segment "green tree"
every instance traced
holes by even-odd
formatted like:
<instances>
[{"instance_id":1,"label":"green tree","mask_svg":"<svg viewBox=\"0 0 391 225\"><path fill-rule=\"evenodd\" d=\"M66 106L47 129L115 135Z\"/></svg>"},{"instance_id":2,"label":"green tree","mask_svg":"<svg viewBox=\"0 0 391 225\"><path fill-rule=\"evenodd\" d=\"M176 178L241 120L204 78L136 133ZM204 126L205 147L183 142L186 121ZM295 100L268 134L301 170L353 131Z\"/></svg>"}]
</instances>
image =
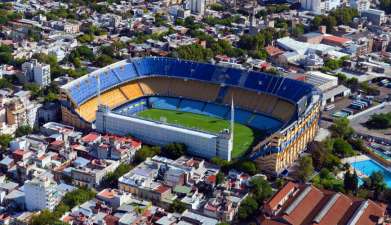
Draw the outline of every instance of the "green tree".
<instances>
[{"instance_id":1,"label":"green tree","mask_svg":"<svg viewBox=\"0 0 391 225\"><path fill-rule=\"evenodd\" d=\"M141 149L136 152L134 161L135 161L136 165L137 164L146 160L146 158L151 157L152 157L161 153L161 148L156 146L152 147L144 145Z\"/></svg>"},{"instance_id":2,"label":"green tree","mask_svg":"<svg viewBox=\"0 0 391 225\"><path fill-rule=\"evenodd\" d=\"M170 212L174 213L174 212L178 213L182 213L186 210L186 206L185 203L181 202L179 199L175 199L171 205L170 206L168 210Z\"/></svg>"},{"instance_id":3,"label":"green tree","mask_svg":"<svg viewBox=\"0 0 391 225\"><path fill-rule=\"evenodd\" d=\"M387 113L373 114L370 118L365 124L368 128L375 129L386 129L391 127L391 112Z\"/></svg>"},{"instance_id":4,"label":"green tree","mask_svg":"<svg viewBox=\"0 0 391 225\"><path fill-rule=\"evenodd\" d=\"M348 169L344 175L344 190L345 188L346 192L350 192L354 194L356 194L358 189L358 177L355 171L354 172L352 175Z\"/></svg>"},{"instance_id":5,"label":"green tree","mask_svg":"<svg viewBox=\"0 0 391 225\"><path fill-rule=\"evenodd\" d=\"M225 8L224 5L223 5L219 3L214 3L216 4L211 4L210 7L212 10L217 11L224 11Z\"/></svg>"},{"instance_id":6,"label":"green tree","mask_svg":"<svg viewBox=\"0 0 391 225\"><path fill-rule=\"evenodd\" d=\"M350 137L353 133L353 129L350 127L349 120L346 118L339 118L334 121L334 123L330 128L333 137L338 137L346 139Z\"/></svg>"},{"instance_id":7,"label":"green tree","mask_svg":"<svg viewBox=\"0 0 391 225\"><path fill-rule=\"evenodd\" d=\"M96 196L96 193L90 189L82 187L70 192L66 193L61 202L66 205L70 208L72 208L85 202L90 200Z\"/></svg>"},{"instance_id":8,"label":"green tree","mask_svg":"<svg viewBox=\"0 0 391 225\"><path fill-rule=\"evenodd\" d=\"M250 182L252 195L254 199L258 202L259 205L263 205L264 200L265 200L270 197L271 197L272 193L273 193L272 188L268 181L261 177L253 177Z\"/></svg>"},{"instance_id":9,"label":"green tree","mask_svg":"<svg viewBox=\"0 0 391 225\"><path fill-rule=\"evenodd\" d=\"M354 152L352 146L347 142L341 138L338 138L334 140L333 148L333 152L341 157L348 157L354 155Z\"/></svg>"},{"instance_id":10,"label":"green tree","mask_svg":"<svg viewBox=\"0 0 391 225\"><path fill-rule=\"evenodd\" d=\"M198 61L206 61L212 58L213 57L213 53L211 49L207 48L203 48L203 47L197 44L190 44L192 45L187 45L181 46L175 50L172 54L172 56L177 57L184 59Z\"/></svg>"},{"instance_id":11,"label":"green tree","mask_svg":"<svg viewBox=\"0 0 391 225\"><path fill-rule=\"evenodd\" d=\"M15 137L21 137L29 134L33 131L31 127L28 125L22 125L18 127L15 132Z\"/></svg>"},{"instance_id":12,"label":"green tree","mask_svg":"<svg viewBox=\"0 0 391 225\"><path fill-rule=\"evenodd\" d=\"M320 169L324 167L324 163L326 159L327 151L324 147L320 142L315 142L315 141L309 143L307 149L308 147L309 152L311 152L312 160L313 161L313 165L315 168L316 169Z\"/></svg>"},{"instance_id":13,"label":"green tree","mask_svg":"<svg viewBox=\"0 0 391 225\"><path fill-rule=\"evenodd\" d=\"M118 188L118 179L129 171L134 167L130 164L121 163L117 168L115 171L109 173L103 178L101 186L107 188Z\"/></svg>"},{"instance_id":14,"label":"green tree","mask_svg":"<svg viewBox=\"0 0 391 225\"><path fill-rule=\"evenodd\" d=\"M306 156L299 159L299 163L297 171L297 175L300 181L302 182L306 182L310 177L313 174L314 170L312 162L312 158L308 156Z\"/></svg>"},{"instance_id":15,"label":"green tree","mask_svg":"<svg viewBox=\"0 0 391 225\"><path fill-rule=\"evenodd\" d=\"M177 159L182 156L186 154L187 150L187 146L186 145L182 143L178 143L174 142L174 143L167 144L167 145L163 147L161 152L163 156L164 156L171 159Z\"/></svg>"},{"instance_id":16,"label":"green tree","mask_svg":"<svg viewBox=\"0 0 391 225\"><path fill-rule=\"evenodd\" d=\"M6 151L9 145L9 144L13 139L13 137L11 135L7 134L4 134L0 135L0 143L1 149L3 152Z\"/></svg>"},{"instance_id":17,"label":"green tree","mask_svg":"<svg viewBox=\"0 0 391 225\"><path fill-rule=\"evenodd\" d=\"M105 54L101 54L103 55L98 56L96 60L96 65L100 67L104 67L106 66L114 63L114 59L110 56Z\"/></svg>"},{"instance_id":18,"label":"green tree","mask_svg":"<svg viewBox=\"0 0 391 225\"><path fill-rule=\"evenodd\" d=\"M247 160L243 161L239 161L238 163L236 163L235 167L240 170L251 175L255 175L257 172L257 168L255 162Z\"/></svg>"},{"instance_id":19,"label":"green tree","mask_svg":"<svg viewBox=\"0 0 391 225\"><path fill-rule=\"evenodd\" d=\"M257 202L253 197L249 196L242 201L238 211L238 215L239 219L246 219L250 218L250 216L254 215L257 210L259 206Z\"/></svg>"},{"instance_id":20,"label":"green tree","mask_svg":"<svg viewBox=\"0 0 391 225\"><path fill-rule=\"evenodd\" d=\"M378 171L379 172L374 172L366 179L364 179L364 185L363 183L364 188L369 189L367 190L373 191L374 197L375 199L379 199L381 193L385 190L386 186L384 179L384 177L382 173Z\"/></svg>"},{"instance_id":21,"label":"green tree","mask_svg":"<svg viewBox=\"0 0 391 225\"><path fill-rule=\"evenodd\" d=\"M292 32L291 30L293 36L296 37L300 37L303 33L304 35L304 25L300 24L296 25L292 30Z\"/></svg>"},{"instance_id":22,"label":"green tree","mask_svg":"<svg viewBox=\"0 0 391 225\"><path fill-rule=\"evenodd\" d=\"M225 177L224 173L220 172L218 174L217 172L216 179L216 184L220 184L224 182L225 178Z\"/></svg>"}]
</instances>

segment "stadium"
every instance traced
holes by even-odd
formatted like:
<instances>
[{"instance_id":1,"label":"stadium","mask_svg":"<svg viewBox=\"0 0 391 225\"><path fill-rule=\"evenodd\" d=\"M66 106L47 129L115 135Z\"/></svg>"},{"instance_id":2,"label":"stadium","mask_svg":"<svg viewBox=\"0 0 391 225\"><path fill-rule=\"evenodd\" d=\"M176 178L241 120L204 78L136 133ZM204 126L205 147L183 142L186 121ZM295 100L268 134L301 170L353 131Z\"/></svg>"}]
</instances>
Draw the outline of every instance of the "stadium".
<instances>
[{"instance_id":1,"label":"stadium","mask_svg":"<svg viewBox=\"0 0 391 225\"><path fill-rule=\"evenodd\" d=\"M61 104L62 118L65 123L87 130L95 128L99 131L125 135L130 134L150 144L163 144L174 141L186 143L192 154L207 158L218 156L227 160L244 156L256 161L265 172L276 174L280 173L296 159L301 151L305 149L307 143L314 138L318 125L320 105L320 92L310 84L275 75L190 61L159 57L145 57L124 60L93 72L75 80L61 87Z\"/></svg>"}]
</instances>

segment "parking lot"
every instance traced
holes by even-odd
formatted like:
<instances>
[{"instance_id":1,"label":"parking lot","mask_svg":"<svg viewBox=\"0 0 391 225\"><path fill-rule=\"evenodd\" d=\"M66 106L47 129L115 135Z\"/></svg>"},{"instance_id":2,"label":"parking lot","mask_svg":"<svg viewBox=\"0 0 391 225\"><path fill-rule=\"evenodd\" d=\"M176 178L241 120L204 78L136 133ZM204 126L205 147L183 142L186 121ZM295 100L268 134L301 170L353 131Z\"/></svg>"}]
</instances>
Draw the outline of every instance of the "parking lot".
<instances>
[{"instance_id":1,"label":"parking lot","mask_svg":"<svg viewBox=\"0 0 391 225\"><path fill-rule=\"evenodd\" d=\"M375 114L391 112L391 105L385 105L384 107L380 107L376 109L370 111L354 118L350 120L351 125L356 132L361 135L374 137L375 138L383 139L391 141L391 128L383 130L368 129L368 128L363 125L371 116Z\"/></svg>"}]
</instances>

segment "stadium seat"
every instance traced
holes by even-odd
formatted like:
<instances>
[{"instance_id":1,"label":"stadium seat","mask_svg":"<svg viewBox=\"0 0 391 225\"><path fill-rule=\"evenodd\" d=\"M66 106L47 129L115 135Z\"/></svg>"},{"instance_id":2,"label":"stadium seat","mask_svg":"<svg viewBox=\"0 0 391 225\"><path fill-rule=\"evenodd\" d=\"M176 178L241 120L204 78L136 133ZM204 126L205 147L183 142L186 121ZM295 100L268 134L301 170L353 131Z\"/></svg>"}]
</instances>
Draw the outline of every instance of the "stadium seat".
<instances>
[{"instance_id":1,"label":"stadium seat","mask_svg":"<svg viewBox=\"0 0 391 225\"><path fill-rule=\"evenodd\" d=\"M120 89L124 94L128 100L132 100L140 97L143 96L142 90L140 88L138 83L136 82L132 82L127 84L126 84L120 87Z\"/></svg>"},{"instance_id":2,"label":"stadium seat","mask_svg":"<svg viewBox=\"0 0 391 225\"><path fill-rule=\"evenodd\" d=\"M101 103L110 107L111 108L113 108L120 105L126 103L127 99L118 88L116 88L109 91L102 93L100 99ZM95 113L98 107L98 97L94 97L81 105L78 109L78 111L81 116L81 117L90 122L94 120L95 120Z\"/></svg>"},{"instance_id":3,"label":"stadium seat","mask_svg":"<svg viewBox=\"0 0 391 225\"><path fill-rule=\"evenodd\" d=\"M121 106L113 110L114 113L118 113L118 114L127 116L131 116L148 108L147 104L147 100L145 98L141 98L143 99L136 100Z\"/></svg>"},{"instance_id":4,"label":"stadium seat","mask_svg":"<svg viewBox=\"0 0 391 225\"><path fill-rule=\"evenodd\" d=\"M181 101L179 105L179 110L182 111L194 113L203 114L203 109L206 103L199 101L187 100L185 99Z\"/></svg>"},{"instance_id":5,"label":"stadium seat","mask_svg":"<svg viewBox=\"0 0 391 225\"><path fill-rule=\"evenodd\" d=\"M136 72L134 67L133 64L128 63L124 65L122 65L112 70L114 71L114 72L121 81L121 82L130 80L136 76L137 76L137 72Z\"/></svg>"},{"instance_id":6,"label":"stadium seat","mask_svg":"<svg viewBox=\"0 0 391 225\"><path fill-rule=\"evenodd\" d=\"M248 121L249 121L253 114L251 112L239 109L235 109L234 120L235 122L247 125ZM231 114L232 113L228 112L227 117L228 121L229 120L231 119ZM229 110L230 112L230 109Z\"/></svg>"},{"instance_id":7,"label":"stadium seat","mask_svg":"<svg viewBox=\"0 0 391 225\"><path fill-rule=\"evenodd\" d=\"M82 118L89 122L91 122L95 120L96 113L97 107L97 99L95 96L93 99L89 100L83 104L76 110Z\"/></svg>"},{"instance_id":8,"label":"stadium seat","mask_svg":"<svg viewBox=\"0 0 391 225\"><path fill-rule=\"evenodd\" d=\"M265 131L273 132L280 128L282 126L282 122L281 122L277 120L263 115L257 114L249 121L248 125L257 129Z\"/></svg>"},{"instance_id":9,"label":"stadium seat","mask_svg":"<svg viewBox=\"0 0 391 225\"><path fill-rule=\"evenodd\" d=\"M253 111L256 109L258 101L257 102L257 97L256 93L247 90L236 88L231 87L226 94L223 102L226 104L230 105L233 97L235 106L246 109L247 110Z\"/></svg>"},{"instance_id":10,"label":"stadium seat","mask_svg":"<svg viewBox=\"0 0 391 225\"><path fill-rule=\"evenodd\" d=\"M293 115L295 109L294 105L284 100L278 100L278 101L273 110L271 113L274 117L278 118L284 121L288 121Z\"/></svg>"},{"instance_id":11,"label":"stadium seat","mask_svg":"<svg viewBox=\"0 0 391 225\"><path fill-rule=\"evenodd\" d=\"M179 101L180 100L176 98L160 97L150 97L149 99L149 103L152 108L161 109L176 110L178 106Z\"/></svg>"},{"instance_id":12,"label":"stadium seat","mask_svg":"<svg viewBox=\"0 0 391 225\"><path fill-rule=\"evenodd\" d=\"M145 95L149 96L150 95L164 95L162 96L168 95L169 87L171 81L169 78L157 77L153 77L149 78L145 78L140 80L139 83L142 90L144 94Z\"/></svg>"},{"instance_id":13,"label":"stadium seat","mask_svg":"<svg viewBox=\"0 0 391 225\"><path fill-rule=\"evenodd\" d=\"M229 110L229 107L219 105L211 103L207 103L207 104L204 109L203 113L206 115L213 116L220 118L224 118L227 114Z\"/></svg>"},{"instance_id":14,"label":"stadium seat","mask_svg":"<svg viewBox=\"0 0 391 225\"><path fill-rule=\"evenodd\" d=\"M203 83L199 81L189 80L175 79L171 79L170 85L169 88L169 92L170 96L175 96L187 98L196 100L207 101L214 101L216 98L218 94L219 90L219 86L214 84L204 83Z\"/></svg>"}]
</instances>

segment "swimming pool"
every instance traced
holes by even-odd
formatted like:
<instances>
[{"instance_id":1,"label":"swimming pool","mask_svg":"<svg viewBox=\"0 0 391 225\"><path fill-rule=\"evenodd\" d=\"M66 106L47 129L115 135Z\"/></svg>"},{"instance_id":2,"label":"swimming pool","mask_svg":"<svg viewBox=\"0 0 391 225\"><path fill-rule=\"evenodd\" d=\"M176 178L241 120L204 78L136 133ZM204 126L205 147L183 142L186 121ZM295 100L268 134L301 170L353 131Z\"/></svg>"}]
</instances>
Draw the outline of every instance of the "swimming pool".
<instances>
[{"instance_id":1,"label":"swimming pool","mask_svg":"<svg viewBox=\"0 0 391 225\"><path fill-rule=\"evenodd\" d=\"M387 187L391 187L391 172L388 171L382 166L370 159L368 160L360 161L351 163L352 168L353 167L362 173L368 176L369 176L374 172L380 171L384 176L385 184L386 182Z\"/></svg>"}]
</instances>

